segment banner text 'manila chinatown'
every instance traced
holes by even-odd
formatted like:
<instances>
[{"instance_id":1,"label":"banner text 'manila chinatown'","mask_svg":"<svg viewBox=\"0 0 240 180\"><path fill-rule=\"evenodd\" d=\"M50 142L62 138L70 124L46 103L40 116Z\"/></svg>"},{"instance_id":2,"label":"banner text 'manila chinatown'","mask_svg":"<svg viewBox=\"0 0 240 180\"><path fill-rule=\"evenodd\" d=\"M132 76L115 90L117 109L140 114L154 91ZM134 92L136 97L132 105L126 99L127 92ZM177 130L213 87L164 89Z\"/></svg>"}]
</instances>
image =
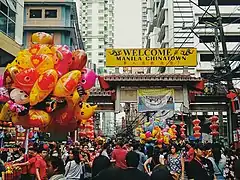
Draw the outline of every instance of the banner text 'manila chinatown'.
<instances>
[{"instance_id":1,"label":"banner text 'manila chinatown'","mask_svg":"<svg viewBox=\"0 0 240 180\"><path fill-rule=\"evenodd\" d=\"M147 67L145 66L152 67L156 67L160 66L165 67L181 67L185 66L194 67L197 65L197 52L196 48L179 48L181 49L175 48L151 48L149 49L106 49L106 66L109 67Z\"/></svg>"}]
</instances>

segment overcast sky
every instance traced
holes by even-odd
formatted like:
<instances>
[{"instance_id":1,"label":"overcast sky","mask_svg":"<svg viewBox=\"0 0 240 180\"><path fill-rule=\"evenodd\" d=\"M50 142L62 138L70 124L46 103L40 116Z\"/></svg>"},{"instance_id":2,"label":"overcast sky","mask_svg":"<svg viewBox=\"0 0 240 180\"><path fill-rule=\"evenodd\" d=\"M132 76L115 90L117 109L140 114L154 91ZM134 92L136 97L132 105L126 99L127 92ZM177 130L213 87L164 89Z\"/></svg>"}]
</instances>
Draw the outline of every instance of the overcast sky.
<instances>
[{"instance_id":1,"label":"overcast sky","mask_svg":"<svg viewBox=\"0 0 240 180\"><path fill-rule=\"evenodd\" d=\"M141 22L142 18L141 11L141 0L115 0L115 48L137 48L141 47L142 37L142 26Z\"/></svg>"}]
</instances>

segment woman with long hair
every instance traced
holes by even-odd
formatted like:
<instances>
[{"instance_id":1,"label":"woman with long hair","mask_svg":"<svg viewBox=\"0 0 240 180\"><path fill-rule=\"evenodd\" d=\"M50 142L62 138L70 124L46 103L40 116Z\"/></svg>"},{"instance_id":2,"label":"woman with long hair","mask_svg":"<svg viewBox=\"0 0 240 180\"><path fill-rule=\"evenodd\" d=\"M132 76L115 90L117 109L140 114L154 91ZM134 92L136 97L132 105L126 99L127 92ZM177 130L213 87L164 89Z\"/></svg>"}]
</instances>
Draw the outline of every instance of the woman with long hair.
<instances>
[{"instance_id":1,"label":"woman with long hair","mask_svg":"<svg viewBox=\"0 0 240 180\"><path fill-rule=\"evenodd\" d=\"M181 153L178 153L178 146L176 144L172 144L171 146L170 144L170 153L167 158L167 164L170 171L170 172L174 178L174 179L178 179L177 180L181 178L182 179L184 179L184 170L185 172L184 165L184 159Z\"/></svg>"},{"instance_id":2,"label":"woman with long hair","mask_svg":"<svg viewBox=\"0 0 240 180\"><path fill-rule=\"evenodd\" d=\"M81 161L80 162L79 151L76 149L70 149L69 154L69 160L65 167L65 176L67 180L81 179L83 174L83 167Z\"/></svg>"}]
</instances>

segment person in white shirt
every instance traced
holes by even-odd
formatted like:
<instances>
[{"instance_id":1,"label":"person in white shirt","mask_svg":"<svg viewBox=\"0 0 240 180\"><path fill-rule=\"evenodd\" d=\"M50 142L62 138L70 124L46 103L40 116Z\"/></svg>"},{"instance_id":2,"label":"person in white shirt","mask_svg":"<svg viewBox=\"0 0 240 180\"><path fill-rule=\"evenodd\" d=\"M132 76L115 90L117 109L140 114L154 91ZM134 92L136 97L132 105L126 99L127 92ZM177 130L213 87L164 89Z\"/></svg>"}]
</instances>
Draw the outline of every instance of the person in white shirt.
<instances>
[{"instance_id":1,"label":"person in white shirt","mask_svg":"<svg viewBox=\"0 0 240 180\"><path fill-rule=\"evenodd\" d=\"M69 157L70 161L66 164L65 169L65 174L66 180L72 180L81 179L81 178L83 174L83 166L80 160L79 153L80 152L76 149L73 149L69 151Z\"/></svg>"}]
</instances>

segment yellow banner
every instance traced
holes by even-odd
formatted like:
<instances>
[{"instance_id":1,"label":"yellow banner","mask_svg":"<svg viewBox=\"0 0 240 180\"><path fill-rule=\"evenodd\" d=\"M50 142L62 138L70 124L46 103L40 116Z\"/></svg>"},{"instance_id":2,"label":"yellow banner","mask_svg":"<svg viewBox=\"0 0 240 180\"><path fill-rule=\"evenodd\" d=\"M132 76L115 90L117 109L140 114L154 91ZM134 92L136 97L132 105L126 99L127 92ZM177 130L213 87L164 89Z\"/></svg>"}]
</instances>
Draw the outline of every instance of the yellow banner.
<instances>
[{"instance_id":1,"label":"yellow banner","mask_svg":"<svg viewBox=\"0 0 240 180\"><path fill-rule=\"evenodd\" d=\"M109 67L184 67L182 66L195 67L197 64L197 52L196 48L179 48L181 49L175 48L151 48L149 49L106 49L106 66Z\"/></svg>"}]
</instances>

